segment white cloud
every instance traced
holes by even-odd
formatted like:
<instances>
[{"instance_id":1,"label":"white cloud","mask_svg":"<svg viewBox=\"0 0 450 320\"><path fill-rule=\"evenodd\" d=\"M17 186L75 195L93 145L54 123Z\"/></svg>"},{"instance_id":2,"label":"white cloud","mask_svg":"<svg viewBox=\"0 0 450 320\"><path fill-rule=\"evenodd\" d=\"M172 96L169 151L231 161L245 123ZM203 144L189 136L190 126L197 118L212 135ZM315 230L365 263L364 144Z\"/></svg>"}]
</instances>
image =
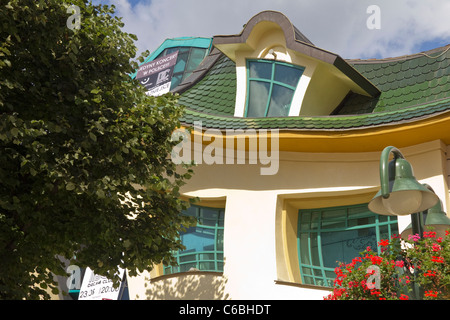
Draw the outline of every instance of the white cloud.
<instances>
[{"instance_id":1,"label":"white cloud","mask_svg":"<svg viewBox=\"0 0 450 320\"><path fill-rule=\"evenodd\" d=\"M424 42L432 46L438 42L442 45L450 43L450 0L348 0L344 1L326 0L295 1L291 0L230 0L224 1L208 0L96 0L106 4L115 4L117 8L117 15L122 16L126 31L137 35L139 52L148 49L154 51L165 39L183 36L201 36L210 37L221 34L239 34L244 24L254 15L264 10L276 10L286 15L294 25L316 45L340 55L344 58L376 58L396 56L418 52ZM366 12L368 5L377 5L381 11L381 29L368 30L366 22L370 15ZM136 3L133 7L130 2Z\"/></svg>"}]
</instances>

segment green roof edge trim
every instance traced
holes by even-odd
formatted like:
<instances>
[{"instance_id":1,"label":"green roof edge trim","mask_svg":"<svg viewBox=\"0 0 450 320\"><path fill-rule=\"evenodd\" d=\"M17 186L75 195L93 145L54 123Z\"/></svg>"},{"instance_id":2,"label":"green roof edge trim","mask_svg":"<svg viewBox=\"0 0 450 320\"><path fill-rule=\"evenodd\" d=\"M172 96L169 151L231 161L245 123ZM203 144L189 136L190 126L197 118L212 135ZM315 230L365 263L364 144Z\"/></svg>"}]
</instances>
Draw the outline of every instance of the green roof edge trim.
<instances>
[{"instance_id":1,"label":"green roof edge trim","mask_svg":"<svg viewBox=\"0 0 450 320\"><path fill-rule=\"evenodd\" d=\"M228 116L219 116L188 109L180 122L186 125L192 125L194 121L202 121L202 127L206 128L225 129L282 129L295 130L318 131L339 131L361 129L366 129L372 127L378 127L386 125L395 125L407 122L415 121L432 116L437 116L444 113L450 112L450 97L440 101L436 101L393 111L354 115L318 116L310 116L306 117L298 116L294 117L252 118L248 118Z\"/></svg>"},{"instance_id":2,"label":"green roof edge trim","mask_svg":"<svg viewBox=\"0 0 450 320\"><path fill-rule=\"evenodd\" d=\"M198 37L180 37L174 38L167 39L154 51L141 63L140 62L139 66L154 60L163 51L168 48L179 47L193 47L200 48L211 49L212 45L212 38ZM137 71L129 76L135 78Z\"/></svg>"}]
</instances>

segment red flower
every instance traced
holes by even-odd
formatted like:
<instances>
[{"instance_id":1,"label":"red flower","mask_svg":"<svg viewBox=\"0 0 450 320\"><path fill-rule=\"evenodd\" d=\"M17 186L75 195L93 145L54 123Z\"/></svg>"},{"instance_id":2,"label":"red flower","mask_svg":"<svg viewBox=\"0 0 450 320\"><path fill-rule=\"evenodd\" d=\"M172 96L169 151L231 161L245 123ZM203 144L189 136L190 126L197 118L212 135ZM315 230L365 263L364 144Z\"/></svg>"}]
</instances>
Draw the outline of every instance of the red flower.
<instances>
[{"instance_id":1,"label":"red flower","mask_svg":"<svg viewBox=\"0 0 450 320\"><path fill-rule=\"evenodd\" d=\"M361 257L357 257L353 259L352 260L352 264L355 265L357 261L358 262L362 262L362 261Z\"/></svg>"},{"instance_id":2,"label":"red flower","mask_svg":"<svg viewBox=\"0 0 450 320\"><path fill-rule=\"evenodd\" d=\"M433 238L435 237L437 233L433 231L429 231L431 232L424 232L424 238Z\"/></svg>"},{"instance_id":3,"label":"red flower","mask_svg":"<svg viewBox=\"0 0 450 320\"><path fill-rule=\"evenodd\" d=\"M381 294L381 292L373 289L370 290L371 295L377 295L377 296Z\"/></svg>"},{"instance_id":4,"label":"red flower","mask_svg":"<svg viewBox=\"0 0 450 320\"><path fill-rule=\"evenodd\" d=\"M371 258L372 264L376 265L374 264L376 264L380 265L382 261L382 258L378 256L372 256Z\"/></svg>"},{"instance_id":5,"label":"red flower","mask_svg":"<svg viewBox=\"0 0 450 320\"><path fill-rule=\"evenodd\" d=\"M424 276L427 277L436 277L436 271L434 271L428 270L425 274L424 272Z\"/></svg>"},{"instance_id":6,"label":"red flower","mask_svg":"<svg viewBox=\"0 0 450 320\"><path fill-rule=\"evenodd\" d=\"M402 268L404 267L404 261L400 260L401 261L396 261L395 264L395 266Z\"/></svg>"},{"instance_id":7,"label":"red flower","mask_svg":"<svg viewBox=\"0 0 450 320\"><path fill-rule=\"evenodd\" d=\"M441 246L435 243L434 243L432 247L432 249L435 253L436 252L441 250Z\"/></svg>"},{"instance_id":8,"label":"red flower","mask_svg":"<svg viewBox=\"0 0 450 320\"><path fill-rule=\"evenodd\" d=\"M407 295L401 294L399 298L401 300L409 300L409 297Z\"/></svg>"},{"instance_id":9,"label":"red flower","mask_svg":"<svg viewBox=\"0 0 450 320\"><path fill-rule=\"evenodd\" d=\"M378 241L378 245L381 246L388 246L389 244L389 240L385 239L382 239L379 243Z\"/></svg>"},{"instance_id":10,"label":"red flower","mask_svg":"<svg viewBox=\"0 0 450 320\"><path fill-rule=\"evenodd\" d=\"M431 291L425 291L425 296L428 297L437 297L438 293L439 292L435 291L429 290Z\"/></svg>"},{"instance_id":11,"label":"red flower","mask_svg":"<svg viewBox=\"0 0 450 320\"><path fill-rule=\"evenodd\" d=\"M443 257L433 256L432 257L431 261L433 262L444 263L444 259Z\"/></svg>"}]
</instances>

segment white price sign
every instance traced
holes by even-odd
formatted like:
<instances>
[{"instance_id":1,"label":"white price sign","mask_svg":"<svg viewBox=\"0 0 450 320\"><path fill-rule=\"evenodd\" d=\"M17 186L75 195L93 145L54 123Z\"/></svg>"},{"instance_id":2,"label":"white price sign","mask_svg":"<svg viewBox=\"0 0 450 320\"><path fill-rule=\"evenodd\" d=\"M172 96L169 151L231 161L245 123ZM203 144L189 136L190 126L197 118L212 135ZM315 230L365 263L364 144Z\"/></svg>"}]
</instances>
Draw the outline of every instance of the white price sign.
<instances>
[{"instance_id":1,"label":"white price sign","mask_svg":"<svg viewBox=\"0 0 450 320\"><path fill-rule=\"evenodd\" d=\"M117 300L119 295L120 287L114 288L113 286L113 282L107 278L103 276L97 275L88 267L85 272L84 278L81 286L78 300ZM119 269L119 275L122 280L124 269Z\"/></svg>"}]
</instances>

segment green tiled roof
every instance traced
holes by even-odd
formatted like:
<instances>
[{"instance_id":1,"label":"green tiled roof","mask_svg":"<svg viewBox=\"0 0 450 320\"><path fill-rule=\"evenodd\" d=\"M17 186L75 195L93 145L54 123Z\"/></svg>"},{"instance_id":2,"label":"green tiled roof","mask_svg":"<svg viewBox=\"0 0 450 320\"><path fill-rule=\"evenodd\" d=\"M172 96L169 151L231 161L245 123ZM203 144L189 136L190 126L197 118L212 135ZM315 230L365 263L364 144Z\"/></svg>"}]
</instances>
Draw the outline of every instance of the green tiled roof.
<instances>
[{"instance_id":1,"label":"green tiled roof","mask_svg":"<svg viewBox=\"0 0 450 320\"><path fill-rule=\"evenodd\" d=\"M423 105L393 111L355 115L334 116L298 117L266 118L244 118L229 116L218 116L192 110L187 111L182 121L188 125L193 125L195 121L202 121L202 127L208 127L220 129L268 129L272 128L285 129L320 130L341 130L359 128L372 127L387 124L409 121L413 119L418 119L435 114L435 115L450 112L450 98Z\"/></svg>"},{"instance_id":2,"label":"green tiled roof","mask_svg":"<svg viewBox=\"0 0 450 320\"><path fill-rule=\"evenodd\" d=\"M450 97L450 51L448 47L429 54L419 54L402 58L389 60L367 61L369 62L354 61L354 67L370 81L376 85L382 92L374 105L373 112L379 112L395 110L413 105L424 104L434 101Z\"/></svg>"},{"instance_id":3,"label":"green tiled roof","mask_svg":"<svg viewBox=\"0 0 450 320\"><path fill-rule=\"evenodd\" d=\"M236 80L235 63L222 54L215 64L206 75L193 89L189 90L182 94L178 102L192 110L210 113L216 115L234 115L235 100L236 94Z\"/></svg>"},{"instance_id":4,"label":"green tiled roof","mask_svg":"<svg viewBox=\"0 0 450 320\"><path fill-rule=\"evenodd\" d=\"M274 118L247 118L233 117L235 104L236 86L236 78L235 63L221 53L200 80L181 93L179 103L188 107L182 122L191 125L195 121L202 121L202 126L221 129L277 128L282 129L317 130L345 130L357 128L365 128L417 120L430 116L450 112L450 46L424 53L392 59L370 60L347 60L354 68L381 90L381 94L376 99L355 94L349 95L335 115L306 117L302 116Z\"/></svg>"}]
</instances>

